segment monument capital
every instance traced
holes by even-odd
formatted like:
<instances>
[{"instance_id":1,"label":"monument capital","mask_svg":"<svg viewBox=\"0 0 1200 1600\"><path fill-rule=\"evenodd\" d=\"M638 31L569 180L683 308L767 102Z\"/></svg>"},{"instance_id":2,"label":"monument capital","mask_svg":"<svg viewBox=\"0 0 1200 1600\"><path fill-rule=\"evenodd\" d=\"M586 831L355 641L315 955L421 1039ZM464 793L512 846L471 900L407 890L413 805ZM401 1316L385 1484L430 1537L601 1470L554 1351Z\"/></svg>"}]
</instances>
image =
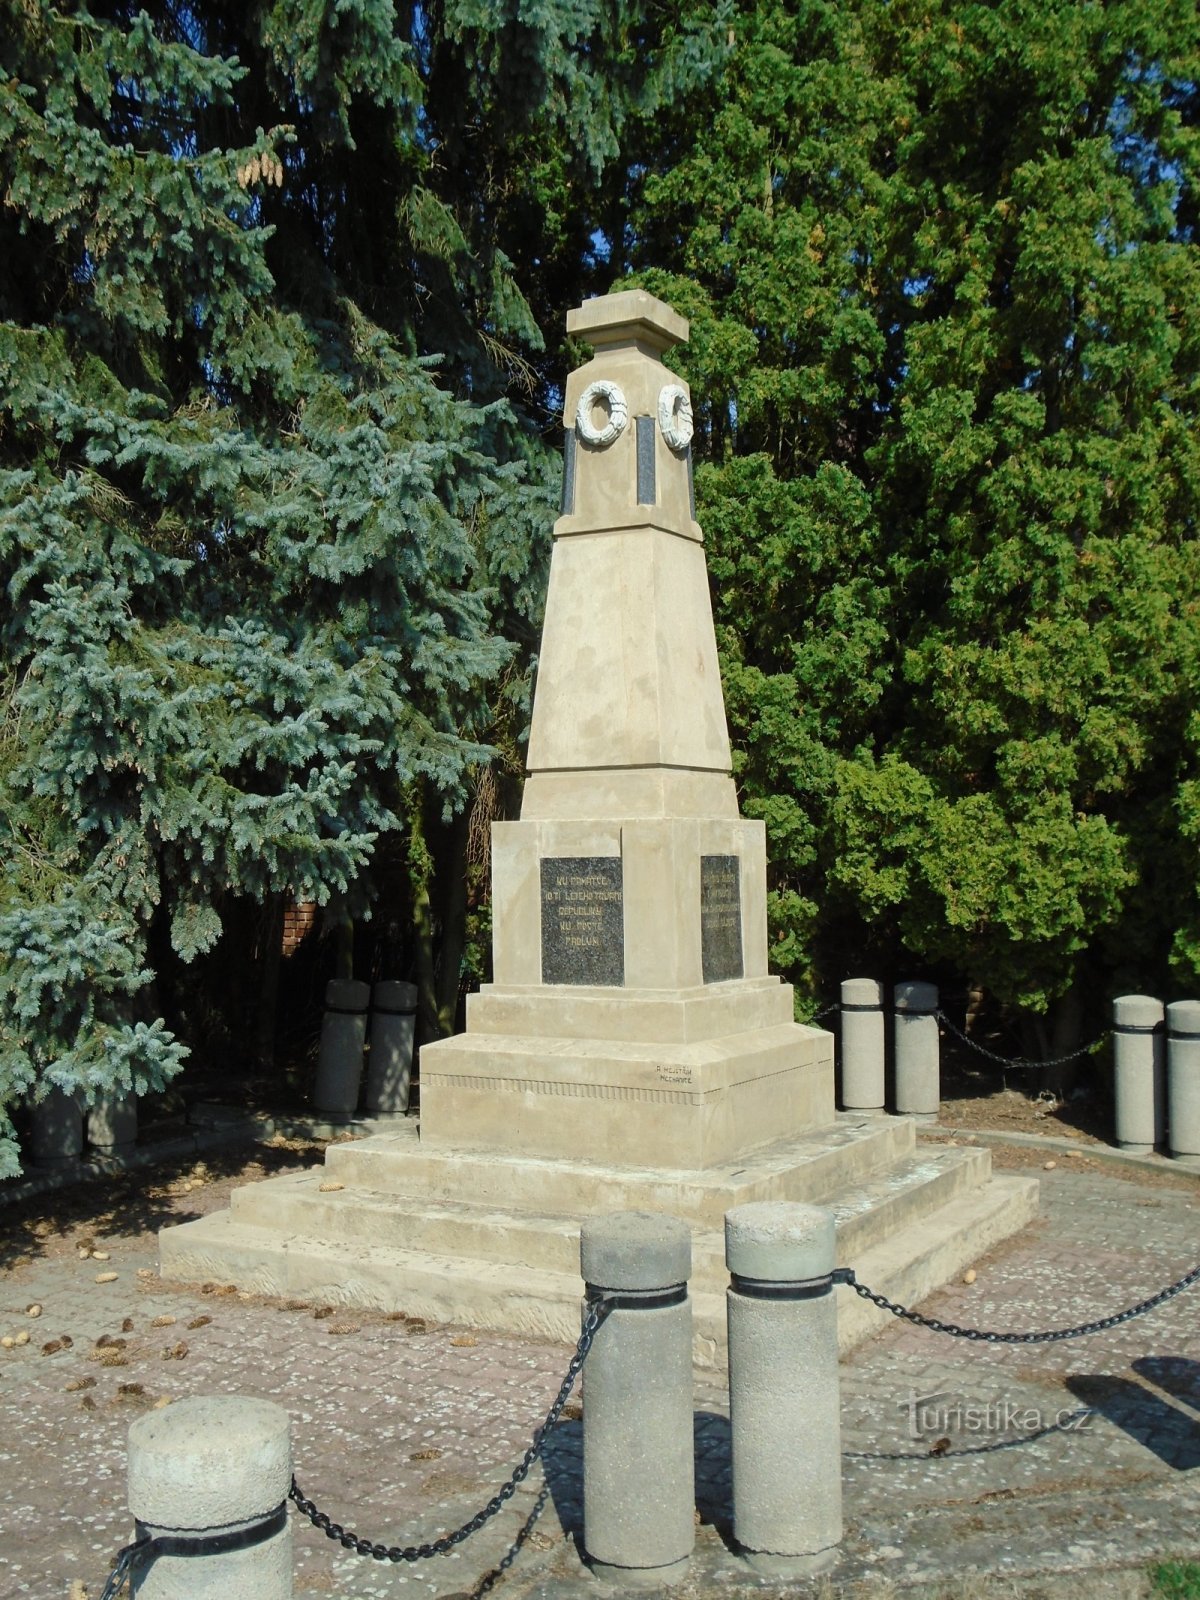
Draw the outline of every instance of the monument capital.
<instances>
[{"instance_id":1,"label":"monument capital","mask_svg":"<svg viewBox=\"0 0 1200 1600\"><path fill-rule=\"evenodd\" d=\"M673 345L686 342L689 336L689 322L671 307L644 290L635 289L590 299L567 313L567 332L582 338L598 349L624 345L640 345L660 354Z\"/></svg>"}]
</instances>

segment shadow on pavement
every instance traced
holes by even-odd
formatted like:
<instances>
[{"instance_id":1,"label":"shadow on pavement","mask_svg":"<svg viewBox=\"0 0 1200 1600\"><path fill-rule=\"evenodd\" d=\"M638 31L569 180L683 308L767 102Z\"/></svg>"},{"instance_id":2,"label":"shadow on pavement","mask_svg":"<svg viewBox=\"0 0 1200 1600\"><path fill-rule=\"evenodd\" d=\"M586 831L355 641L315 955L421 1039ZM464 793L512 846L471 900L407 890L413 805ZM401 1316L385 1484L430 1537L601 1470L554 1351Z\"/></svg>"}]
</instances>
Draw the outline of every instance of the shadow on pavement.
<instances>
[{"instance_id":1,"label":"shadow on pavement","mask_svg":"<svg viewBox=\"0 0 1200 1600\"><path fill-rule=\"evenodd\" d=\"M244 1174L250 1183L282 1171L313 1165L320 1157L316 1144L300 1148L242 1144L197 1155L193 1151L135 1171L92 1177L71 1186L0 1207L3 1229L0 1239L0 1270L44 1257L65 1240L89 1234L106 1237L156 1233L162 1226L190 1221L202 1214L185 1197L169 1194L170 1186L187 1177L201 1160L212 1183Z\"/></svg>"},{"instance_id":2,"label":"shadow on pavement","mask_svg":"<svg viewBox=\"0 0 1200 1600\"><path fill-rule=\"evenodd\" d=\"M1064 1379L1069 1391L1173 1469L1184 1472L1200 1466L1200 1420L1143 1384L1123 1376L1075 1374ZM1171 1387L1157 1375L1169 1366L1172 1383L1180 1382L1179 1368L1184 1365L1200 1371L1196 1362L1184 1362L1181 1358L1141 1357L1134 1365L1134 1371L1165 1388Z\"/></svg>"}]
</instances>

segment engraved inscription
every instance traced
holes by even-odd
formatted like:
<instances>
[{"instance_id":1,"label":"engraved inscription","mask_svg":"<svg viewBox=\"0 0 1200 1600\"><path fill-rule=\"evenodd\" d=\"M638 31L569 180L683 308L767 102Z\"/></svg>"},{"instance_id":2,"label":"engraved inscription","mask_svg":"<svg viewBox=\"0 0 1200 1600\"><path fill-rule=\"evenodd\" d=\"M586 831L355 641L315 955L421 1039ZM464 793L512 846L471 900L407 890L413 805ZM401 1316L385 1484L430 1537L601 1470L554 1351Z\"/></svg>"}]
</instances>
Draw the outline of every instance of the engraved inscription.
<instances>
[{"instance_id":1,"label":"engraved inscription","mask_svg":"<svg viewBox=\"0 0 1200 1600\"><path fill-rule=\"evenodd\" d=\"M541 860L541 910L542 982L550 984L622 986L624 981L622 865L620 857L566 857Z\"/></svg>"},{"instance_id":2,"label":"engraved inscription","mask_svg":"<svg viewBox=\"0 0 1200 1600\"><path fill-rule=\"evenodd\" d=\"M743 963L739 857L726 855L701 856L701 945L703 982L710 983L743 977Z\"/></svg>"}]
</instances>

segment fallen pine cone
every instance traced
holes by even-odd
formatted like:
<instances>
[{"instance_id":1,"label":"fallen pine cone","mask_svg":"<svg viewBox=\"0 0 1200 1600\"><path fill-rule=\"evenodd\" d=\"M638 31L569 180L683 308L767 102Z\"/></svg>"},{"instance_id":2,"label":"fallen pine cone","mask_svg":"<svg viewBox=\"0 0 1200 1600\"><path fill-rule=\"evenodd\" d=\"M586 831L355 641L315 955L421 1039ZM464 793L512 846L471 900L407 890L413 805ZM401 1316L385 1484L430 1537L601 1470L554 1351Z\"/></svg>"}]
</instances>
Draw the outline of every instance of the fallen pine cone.
<instances>
[{"instance_id":1,"label":"fallen pine cone","mask_svg":"<svg viewBox=\"0 0 1200 1600\"><path fill-rule=\"evenodd\" d=\"M185 1341L179 1341L176 1345L164 1348L162 1352L162 1359L182 1360L188 1355L189 1347Z\"/></svg>"},{"instance_id":2,"label":"fallen pine cone","mask_svg":"<svg viewBox=\"0 0 1200 1600\"><path fill-rule=\"evenodd\" d=\"M194 1330L208 1325L212 1322L212 1318L207 1315L200 1315L190 1321L186 1325L189 1330Z\"/></svg>"}]
</instances>

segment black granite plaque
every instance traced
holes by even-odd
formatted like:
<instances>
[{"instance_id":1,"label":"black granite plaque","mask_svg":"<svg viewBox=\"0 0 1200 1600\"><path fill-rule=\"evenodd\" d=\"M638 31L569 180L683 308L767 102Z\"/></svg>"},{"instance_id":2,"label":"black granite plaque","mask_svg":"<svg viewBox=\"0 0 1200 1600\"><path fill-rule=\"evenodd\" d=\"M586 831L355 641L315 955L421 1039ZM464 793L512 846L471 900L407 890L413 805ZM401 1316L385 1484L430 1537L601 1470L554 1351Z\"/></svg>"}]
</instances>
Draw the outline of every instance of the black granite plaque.
<instances>
[{"instance_id":1,"label":"black granite plaque","mask_svg":"<svg viewBox=\"0 0 1200 1600\"><path fill-rule=\"evenodd\" d=\"M636 430L637 484L637 499L639 504L652 505L656 503L655 421L651 416L639 416L635 418Z\"/></svg>"},{"instance_id":2,"label":"black granite plaque","mask_svg":"<svg viewBox=\"0 0 1200 1600\"><path fill-rule=\"evenodd\" d=\"M624 978L622 861L619 857L560 857L541 860L541 916L542 982L552 984L623 986Z\"/></svg>"},{"instance_id":3,"label":"black granite plaque","mask_svg":"<svg viewBox=\"0 0 1200 1600\"><path fill-rule=\"evenodd\" d=\"M739 857L730 855L706 855L701 857L701 924L702 974L705 984L743 977L743 965Z\"/></svg>"},{"instance_id":4,"label":"black granite plaque","mask_svg":"<svg viewBox=\"0 0 1200 1600\"><path fill-rule=\"evenodd\" d=\"M564 463L560 510L562 515L570 515L574 513L576 464L576 435L572 429L566 433L564 444Z\"/></svg>"}]
</instances>

